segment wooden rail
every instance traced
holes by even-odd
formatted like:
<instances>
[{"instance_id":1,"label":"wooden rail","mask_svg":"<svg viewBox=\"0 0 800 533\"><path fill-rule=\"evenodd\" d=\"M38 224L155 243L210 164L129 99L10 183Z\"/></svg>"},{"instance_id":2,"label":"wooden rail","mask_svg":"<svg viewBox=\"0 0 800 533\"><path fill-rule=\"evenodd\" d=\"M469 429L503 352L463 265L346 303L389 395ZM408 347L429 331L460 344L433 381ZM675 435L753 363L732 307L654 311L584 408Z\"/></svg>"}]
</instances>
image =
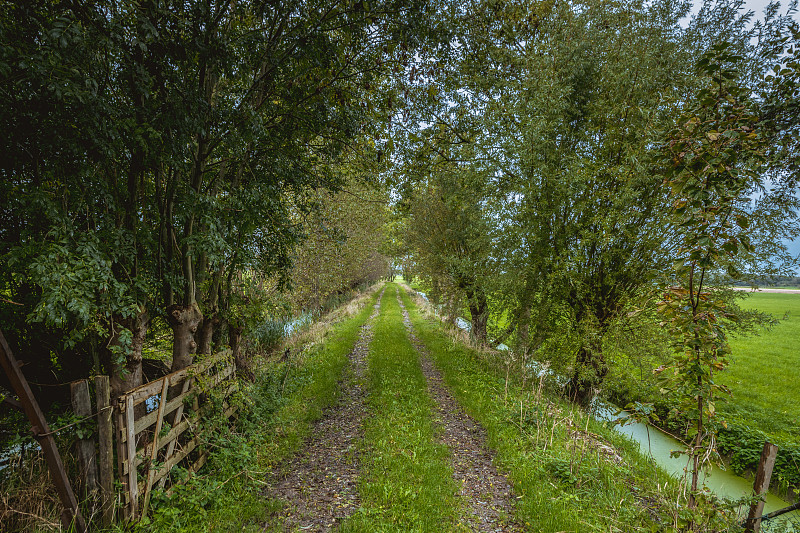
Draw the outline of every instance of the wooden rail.
<instances>
[{"instance_id":1,"label":"wooden rail","mask_svg":"<svg viewBox=\"0 0 800 533\"><path fill-rule=\"evenodd\" d=\"M0 333L0 364L5 372L31 424L34 437L40 445L44 455L58 495L64 508L61 518L65 529L73 529L80 532L86 531L86 524L82 515L55 442L53 435L20 367L9 346L1 330Z\"/></svg>"},{"instance_id":2,"label":"wooden rail","mask_svg":"<svg viewBox=\"0 0 800 533\"><path fill-rule=\"evenodd\" d=\"M115 417L119 479L123 488L124 517L134 520L146 514L154 486L165 487L170 470L184 462L188 471L195 472L206 462L208 452L203 448L203 437L198 428L198 418L211 409L205 398L213 392L223 400L223 416L227 419L235 413L237 407L228 405L227 398L238 389L230 350L226 350L190 367L172 373L134 389L115 400Z\"/></svg>"}]
</instances>

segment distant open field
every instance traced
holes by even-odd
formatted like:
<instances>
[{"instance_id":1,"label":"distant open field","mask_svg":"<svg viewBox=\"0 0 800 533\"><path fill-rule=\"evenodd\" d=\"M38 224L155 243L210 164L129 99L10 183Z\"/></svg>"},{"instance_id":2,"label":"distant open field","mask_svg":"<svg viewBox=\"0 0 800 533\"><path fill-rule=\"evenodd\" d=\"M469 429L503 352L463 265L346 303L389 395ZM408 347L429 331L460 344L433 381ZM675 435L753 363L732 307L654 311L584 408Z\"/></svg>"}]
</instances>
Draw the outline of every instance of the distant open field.
<instances>
[{"instance_id":1,"label":"distant open field","mask_svg":"<svg viewBox=\"0 0 800 533\"><path fill-rule=\"evenodd\" d=\"M780 324L756 336L732 339L732 363L719 379L733 391L733 399L723 410L742 419L752 421L753 425L773 434L796 441L800 440L797 429L800 424L800 294L769 292L752 293L742 305L769 313L781 320Z\"/></svg>"},{"instance_id":2,"label":"distant open field","mask_svg":"<svg viewBox=\"0 0 800 533\"><path fill-rule=\"evenodd\" d=\"M746 287L734 287L734 290L745 292L765 293L786 294L800 294L800 290L796 287L778 287L760 288L754 291L753 289Z\"/></svg>"}]
</instances>

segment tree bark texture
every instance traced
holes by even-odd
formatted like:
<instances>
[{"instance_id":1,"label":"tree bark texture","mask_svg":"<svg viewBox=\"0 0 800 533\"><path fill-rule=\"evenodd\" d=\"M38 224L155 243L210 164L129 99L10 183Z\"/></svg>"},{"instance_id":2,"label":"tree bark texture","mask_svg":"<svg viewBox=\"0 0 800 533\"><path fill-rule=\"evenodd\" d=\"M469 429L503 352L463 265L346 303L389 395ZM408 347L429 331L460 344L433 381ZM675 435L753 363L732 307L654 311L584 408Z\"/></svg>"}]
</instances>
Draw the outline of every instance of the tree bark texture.
<instances>
[{"instance_id":1,"label":"tree bark texture","mask_svg":"<svg viewBox=\"0 0 800 533\"><path fill-rule=\"evenodd\" d=\"M212 345L213 335L220 323L219 315L216 313L209 317L205 317L202 321L202 325L200 328L200 332L198 336L198 341L197 354L212 354Z\"/></svg>"},{"instance_id":2,"label":"tree bark texture","mask_svg":"<svg viewBox=\"0 0 800 533\"><path fill-rule=\"evenodd\" d=\"M599 347L594 348L584 345L578 351L572 377L569 383L569 396L577 403L587 407L594 394L595 389L599 387L608 372L608 367L604 359L604 355Z\"/></svg>"},{"instance_id":3,"label":"tree bark texture","mask_svg":"<svg viewBox=\"0 0 800 533\"><path fill-rule=\"evenodd\" d=\"M173 331L173 354L171 372L183 369L192 364L194 355L197 351L198 345L195 339L195 334L203 318L203 314L195 302L189 305L172 305L167 310L167 316L169 324Z\"/></svg>"},{"instance_id":4,"label":"tree bark texture","mask_svg":"<svg viewBox=\"0 0 800 533\"><path fill-rule=\"evenodd\" d=\"M143 310L133 318L117 317L114 322L114 329L108 344L109 348L114 347L122 347L121 336L124 328L131 331L131 344L125 356L124 362L117 362L117 356L109 350L109 355L112 369L110 380L112 399L142 384L142 349L150 322L149 313Z\"/></svg>"},{"instance_id":5,"label":"tree bark texture","mask_svg":"<svg viewBox=\"0 0 800 533\"><path fill-rule=\"evenodd\" d=\"M479 290L477 291L471 291L467 293L468 297L471 320L472 332L476 339L482 342L486 341L487 334L488 312L488 302L485 293Z\"/></svg>"},{"instance_id":6,"label":"tree bark texture","mask_svg":"<svg viewBox=\"0 0 800 533\"><path fill-rule=\"evenodd\" d=\"M228 330L229 336L229 342L236 367L237 374L251 381L254 379L254 375L250 367L250 362L242 349L242 345L241 340L243 329L242 327L237 327L229 326Z\"/></svg>"}]
</instances>

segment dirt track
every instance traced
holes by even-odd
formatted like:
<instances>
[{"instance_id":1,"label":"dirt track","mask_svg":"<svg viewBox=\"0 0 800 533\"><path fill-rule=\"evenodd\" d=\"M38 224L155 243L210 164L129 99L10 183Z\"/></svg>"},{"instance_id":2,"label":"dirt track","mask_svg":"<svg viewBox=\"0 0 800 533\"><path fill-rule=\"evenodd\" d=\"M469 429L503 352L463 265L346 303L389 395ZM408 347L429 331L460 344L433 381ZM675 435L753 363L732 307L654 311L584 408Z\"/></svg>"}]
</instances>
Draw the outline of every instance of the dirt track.
<instances>
[{"instance_id":1,"label":"dirt track","mask_svg":"<svg viewBox=\"0 0 800 533\"><path fill-rule=\"evenodd\" d=\"M381 293L370 317L362 329L359 339L350 355L352 373L347 375L342 384L342 398L316 424L311 438L304 449L295 457L281 465L274 474L265 492L268 497L287 502L283 511L263 525L268 530L328 532L335 528L337 524L354 512L360 504L357 485L360 469L357 445L363 437L363 422L366 416L365 393L363 381L374 321L380 311Z\"/></svg>"}]
</instances>

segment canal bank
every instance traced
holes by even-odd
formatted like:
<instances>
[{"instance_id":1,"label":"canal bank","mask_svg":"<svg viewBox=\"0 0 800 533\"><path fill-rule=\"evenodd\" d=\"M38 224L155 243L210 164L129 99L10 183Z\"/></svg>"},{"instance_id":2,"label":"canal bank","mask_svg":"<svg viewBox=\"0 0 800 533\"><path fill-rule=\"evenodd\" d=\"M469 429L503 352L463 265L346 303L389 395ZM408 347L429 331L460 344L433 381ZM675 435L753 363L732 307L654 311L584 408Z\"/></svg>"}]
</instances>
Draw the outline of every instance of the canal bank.
<instances>
[{"instance_id":1,"label":"canal bank","mask_svg":"<svg viewBox=\"0 0 800 533\"><path fill-rule=\"evenodd\" d=\"M681 443L666 433L654 426L640 422L628 421L623 425L615 423L615 429L639 444L641 453L649 457L659 466L677 479L685 478L688 464L687 456L672 457L672 452L685 449ZM752 495L753 482L716 466L712 466L710 470L703 475L700 482L721 498L735 500ZM800 511L794 511L763 523L762 531L766 532L787 530L800 532ZM628 416L624 411L620 412L615 406L607 404L596 404L594 408L595 418L613 422ZM764 509L764 514L787 507L792 504L773 494L768 492ZM746 514L747 510L743 509L740 513Z\"/></svg>"}]
</instances>

